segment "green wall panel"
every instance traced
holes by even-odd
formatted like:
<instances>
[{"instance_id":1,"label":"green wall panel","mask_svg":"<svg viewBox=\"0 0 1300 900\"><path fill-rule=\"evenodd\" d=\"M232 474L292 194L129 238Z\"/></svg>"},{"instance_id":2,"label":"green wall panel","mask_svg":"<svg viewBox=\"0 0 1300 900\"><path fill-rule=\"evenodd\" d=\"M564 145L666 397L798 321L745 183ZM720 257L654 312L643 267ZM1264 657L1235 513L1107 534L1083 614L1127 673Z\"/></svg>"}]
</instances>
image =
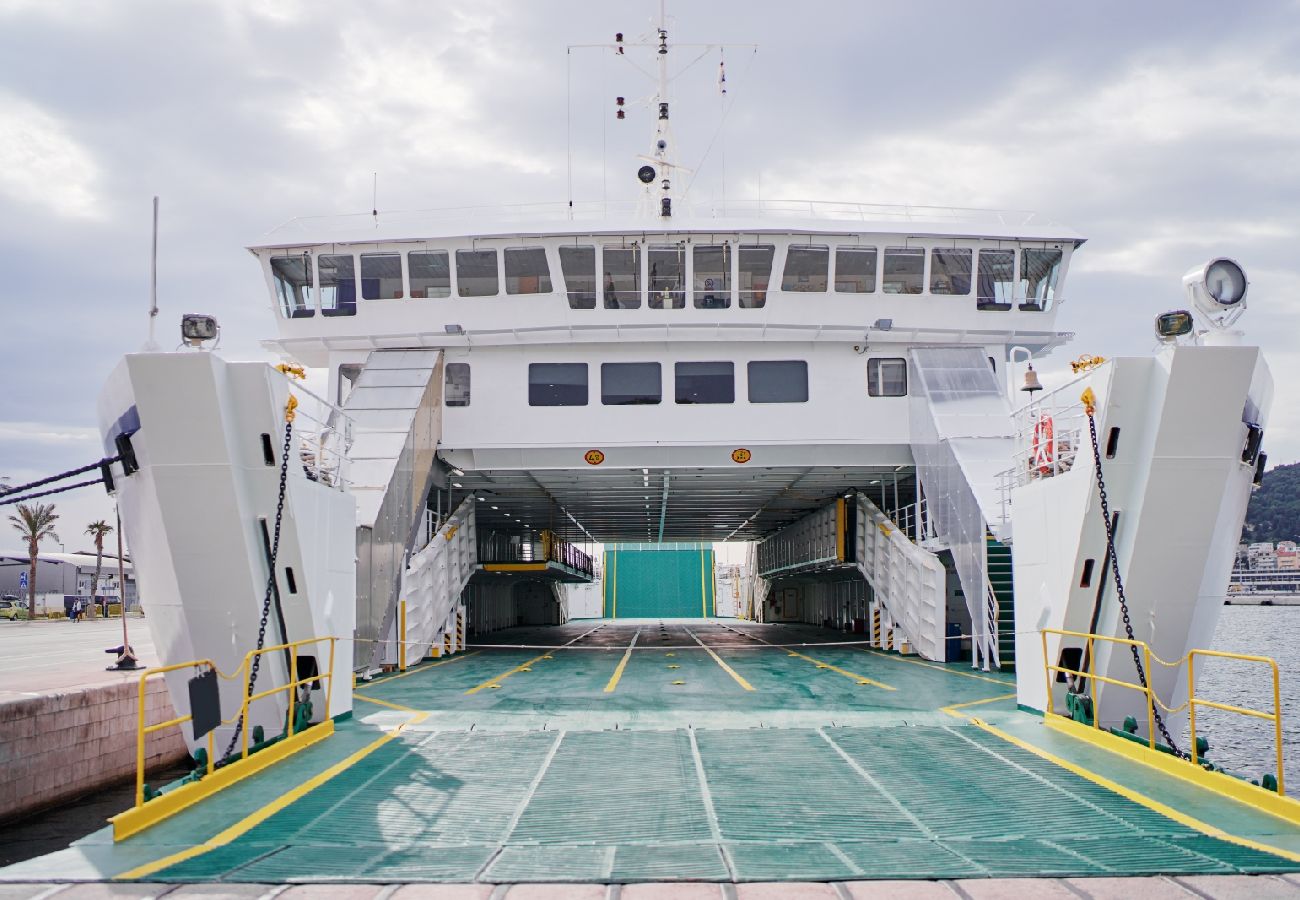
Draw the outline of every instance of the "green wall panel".
<instances>
[{"instance_id":1,"label":"green wall panel","mask_svg":"<svg viewBox=\"0 0 1300 900\"><path fill-rule=\"evenodd\" d=\"M605 552L603 587L603 613L612 618L705 618L714 615L714 555L712 549L626 549L614 548Z\"/></svg>"}]
</instances>

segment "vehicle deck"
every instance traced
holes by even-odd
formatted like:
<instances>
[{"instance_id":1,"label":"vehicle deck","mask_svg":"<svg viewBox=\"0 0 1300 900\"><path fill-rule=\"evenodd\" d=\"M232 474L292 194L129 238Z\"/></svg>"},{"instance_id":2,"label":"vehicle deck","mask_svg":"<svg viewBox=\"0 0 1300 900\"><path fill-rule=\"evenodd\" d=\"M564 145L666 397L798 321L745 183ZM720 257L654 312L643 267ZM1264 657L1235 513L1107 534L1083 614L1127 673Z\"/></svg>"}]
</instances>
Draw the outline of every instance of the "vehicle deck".
<instances>
[{"instance_id":1,"label":"vehicle deck","mask_svg":"<svg viewBox=\"0 0 1300 900\"><path fill-rule=\"evenodd\" d=\"M0 880L138 880L152 882L457 882L817 881L1279 873L1300 871L1300 827L1045 727L1039 717L1016 709L1012 677L870 650L826 629L717 620L626 621L588 620L557 627L508 630L458 655L358 684L355 715L331 737L120 844L105 829L60 852L0 870Z\"/></svg>"}]
</instances>

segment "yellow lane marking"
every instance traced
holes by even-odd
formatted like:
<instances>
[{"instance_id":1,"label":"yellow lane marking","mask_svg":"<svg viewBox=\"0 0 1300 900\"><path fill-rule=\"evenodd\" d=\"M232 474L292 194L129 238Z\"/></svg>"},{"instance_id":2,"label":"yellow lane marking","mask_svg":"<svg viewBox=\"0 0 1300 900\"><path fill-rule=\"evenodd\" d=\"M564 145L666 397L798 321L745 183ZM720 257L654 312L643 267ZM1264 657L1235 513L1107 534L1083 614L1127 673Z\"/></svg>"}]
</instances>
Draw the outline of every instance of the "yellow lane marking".
<instances>
[{"instance_id":1,"label":"yellow lane marking","mask_svg":"<svg viewBox=\"0 0 1300 900\"><path fill-rule=\"evenodd\" d=\"M552 652L566 647L579 641L588 635L600 629L603 625L588 630L562 645L555 647L552 651L535 657L511 669L475 686L465 691L464 695L472 695L484 689L498 689L502 687L500 683L512 675L527 670L534 664L545 659L553 659Z\"/></svg>"},{"instance_id":2,"label":"yellow lane marking","mask_svg":"<svg viewBox=\"0 0 1300 900\"><path fill-rule=\"evenodd\" d=\"M986 704L1015 698L1017 694L1013 692L1005 694L983 699L945 706L939 711L958 718L971 718L963 713L957 712L957 710L968 707Z\"/></svg>"},{"instance_id":3,"label":"yellow lane marking","mask_svg":"<svg viewBox=\"0 0 1300 900\"><path fill-rule=\"evenodd\" d=\"M138 880L166 868L228 844L299 800L310 792L348 769L387 743L397 738L407 725L416 724L426 719L429 713L416 713L412 719L321 772L204 842L114 876L114 880Z\"/></svg>"},{"instance_id":4,"label":"yellow lane marking","mask_svg":"<svg viewBox=\"0 0 1300 900\"><path fill-rule=\"evenodd\" d=\"M751 691L755 690L752 686L688 628L687 627L686 631L713 659L716 663L740 685L744 690Z\"/></svg>"},{"instance_id":5,"label":"yellow lane marking","mask_svg":"<svg viewBox=\"0 0 1300 900\"><path fill-rule=\"evenodd\" d=\"M927 662L877 650L858 647L860 651L871 655L911 664L918 665L944 672L951 675L970 678L1006 686L1012 686L1012 682L970 672L966 672Z\"/></svg>"},{"instance_id":6,"label":"yellow lane marking","mask_svg":"<svg viewBox=\"0 0 1300 900\"><path fill-rule=\"evenodd\" d=\"M895 687L838 667L814 658L791 650L788 655L797 657L816 664L819 669L825 669L854 680L859 684L870 685L884 690L893 691L897 690Z\"/></svg>"},{"instance_id":7,"label":"yellow lane marking","mask_svg":"<svg viewBox=\"0 0 1300 900\"><path fill-rule=\"evenodd\" d=\"M641 632L641 628L638 628L629 646L623 655L609 681L604 689L604 693L610 693L614 692L631 657L634 648Z\"/></svg>"},{"instance_id":8,"label":"yellow lane marking","mask_svg":"<svg viewBox=\"0 0 1300 900\"><path fill-rule=\"evenodd\" d=\"M970 717L971 724L1009 743L1065 769L1087 780L1164 816L1202 833L1237 845L1279 856L1292 861L1300 862L1300 854L1277 847L1234 835L1179 811L1162 803L1007 733L974 717Z\"/></svg>"},{"instance_id":9,"label":"yellow lane marking","mask_svg":"<svg viewBox=\"0 0 1300 900\"><path fill-rule=\"evenodd\" d=\"M416 713L420 711L413 708L394 703L365 696L354 692L354 698L360 700L403 712Z\"/></svg>"},{"instance_id":10,"label":"yellow lane marking","mask_svg":"<svg viewBox=\"0 0 1300 900\"><path fill-rule=\"evenodd\" d=\"M405 672L389 676L370 682L361 682L357 690L375 687L388 682L423 672L429 669L445 665L477 655L482 651L476 650L468 653L456 655L440 661L412 668Z\"/></svg>"}]
</instances>

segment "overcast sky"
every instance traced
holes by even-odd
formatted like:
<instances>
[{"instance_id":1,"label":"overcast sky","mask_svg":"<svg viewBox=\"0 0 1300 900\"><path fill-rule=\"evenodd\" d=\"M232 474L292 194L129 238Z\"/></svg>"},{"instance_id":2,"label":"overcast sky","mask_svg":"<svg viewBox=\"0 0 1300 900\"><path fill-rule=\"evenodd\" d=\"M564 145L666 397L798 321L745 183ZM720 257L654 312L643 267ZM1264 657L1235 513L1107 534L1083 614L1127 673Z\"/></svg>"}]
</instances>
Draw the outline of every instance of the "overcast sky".
<instances>
[{"instance_id":1,"label":"overcast sky","mask_svg":"<svg viewBox=\"0 0 1300 900\"><path fill-rule=\"evenodd\" d=\"M636 102L652 89L638 73L606 52L564 48L646 33L657 5L646 0L420 2L0 0L0 342L6 382L0 396L0 473L20 482L99 458L94 402L117 357L144 343L147 305L150 197L161 195L160 342L172 346L180 312L203 310L220 318L227 355L251 357L275 326L258 268L243 247L293 215L370 211L375 172L380 210L564 200L571 144L576 198L633 198L634 153L645 152L650 121ZM676 84L675 118L681 163L698 170L691 191L697 199L808 199L1033 209L1090 238L1075 260L1058 325L1079 335L1044 368L1059 372L1078 353L1145 354L1153 348L1152 316L1183 304L1179 279L1185 270L1217 254L1237 258L1250 274L1250 309L1240 325L1266 349L1279 389L1265 446L1274 464L1300 460L1300 406L1290 398L1300 370L1300 2L920 2L677 2L670 39L681 44L727 42L728 105L716 94L717 50L706 53ZM84 523L112 512L101 491L58 499L66 548L89 547ZM634 101L627 122L612 120L615 95ZM684 66L704 51L680 47L673 59ZM6 525L0 547L18 546Z\"/></svg>"}]
</instances>

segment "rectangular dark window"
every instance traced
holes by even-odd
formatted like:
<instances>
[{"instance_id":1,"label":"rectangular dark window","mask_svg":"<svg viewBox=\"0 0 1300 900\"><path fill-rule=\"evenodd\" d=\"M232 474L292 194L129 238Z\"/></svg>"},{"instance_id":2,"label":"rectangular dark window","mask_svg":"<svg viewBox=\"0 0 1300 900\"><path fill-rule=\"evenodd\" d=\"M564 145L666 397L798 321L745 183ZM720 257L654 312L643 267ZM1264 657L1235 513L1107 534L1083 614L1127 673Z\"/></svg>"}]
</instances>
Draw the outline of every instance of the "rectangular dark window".
<instances>
[{"instance_id":1,"label":"rectangular dark window","mask_svg":"<svg viewBox=\"0 0 1300 900\"><path fill-rule=\"evenodd\" d=\"M499 284L497 266L497 254L495 250L456 250L457 285L459 297L473 297L494 296L499 293Z\"/></svg>"},{"instance_id":2,"label":"rectangular dark window","mask_svg":"<svg viewBox=\"0 0 1300 900\"><path fill-rule=\"evenodd\" d=\"M890 294L922 294L925 257L925 250L918 248L885 248L882 281L882 292Z\"/></svg>"},{"instance_id":3,"label":"rectangular dark window","mask_svg":"<svg viewBox=\"0 0 1300 900\"><path fill-rule=\"evenodd\" d=\"M731 249L729 245L697 245L694 249L694 271L693 275L694 289L694 304L696 308L714 309L727 308L731 305Z\"/></svg>"},{"instance_id":4,"label":"rectangular dark window","mask_svg":"<svg viewBox=\"0 0 1300 900\"><path fill-rule=\"evenodd\" d=\"M907 395L907 364L904 358L870 358L868 362L868 394L873 397L900 397Z\"/></svg>"},{"instance_id":5,"label":"rectangular dark window","mask_svg":"<svg viewBox=\"0 0 1300 900\"><path fill-rule=\"evenodd\" d=\"M445 380L444 401L447 407L469 407L471 397L471 369L469 363L447 363L445 367Z\"/></svg>"},{"instance_id":6,"label":"rectangular dark window","mask_svg":"<svg viewBox=\"0 0 1300 900\"><path fill-rule=\"evenodd\" d=\"M743 245L738 248L738 267L739 307L744 308L764 308L772 270L775 248L771 245Z\"/></svg>"},{"instance_id":7,"label":"rectangular dark window","mask_svg":"<svg viewBox=\"0 0 1300 900\"><path fill-rule=\"evenodd\" d=\"M604 273L604 308L609 309L630 309L639 308L641 304L640 291L640 253L638 247L605 247L602 252Z\"/></svg>"},{"instance_id":8,"label":"rectangular dark window","mask_svg":"<svg viewBox=\"0 0 1300 900\"><path fill-rule=\"evenodd\" d=\"M658 405L662 398L662 382L661 365L656 362L642 363L606 363L601 365L601 397L603 405Z\"/></svg>"},{"instance_id":9,"label":"rectangular dark window","mask_svg":"<svg viewBox=\"0 0 1300 900\"><path fill-rule=\"evenodd\" d=\"M829 248L822 246L798 246L792 245L788 247L781 289L788 292L823 292L827 291L829 260Z\"/></svg>"},{"instance_id":10,"label":"rectangular dark window","mask_svg":"<svg viewBox=\"0 0 1300 900\"><path fill-rule=\"evenodd\" d=\"M836 250L835 288L836 292L863 293L873 293L876 287L877 261L877 251L875 247L841 247Z\"/></svg>"},{"instance_id":11,"label":"rectangular dark window","mask_svg":"<svg viewBox=\"0 0 1300 900\"><path fill-rule=\"evenodd\" d=\"M1079 587L1084 588L1090 587L1095 563L1095 559L1089 558L1084 561Z\"/></svg>"},{"instance_id":12,"label":"rectangular dark window","mask_svg":"<svg viewBox=\"0 0 1300 900\"><path fill-rule=\"evenodd\" d=\"M980 249L979 254L979 263L977 283L977 308L991 310L1011 310L1015 278L1014 260L1016 255L1013 250Z\"/></svg>"},{"instance_id":13,"label":"rectangular dark window","mask_svg":"<svg viewBox=\"0 0 1300 900\"><path fill-rule=\"evenodd\" d=\"M585 406L588 402L588 368L586 363L529 363L529 406Z\"/></svg>"},{"instance_id":14,"label":"rectangular dark window","mask_svg":"<svg viewBox=\"0 0 1300 900\"><path fill-rule=\"evenodd\" d=\"M411 298L441 298L450 296L450 271L448 251L417 252L413 251L408 254L408 267Z\"/></svg>"},{"instance_id":15,"label":"rectangular dark window","mask_svg":"<svg viewBox=\"0 0 1300 900\"><path fill-rule=\"evenodd\" d=\"M550 293L552 289L548 263L544 247L526 247L524 248L507 248L504 252L505 277L507 294L525 294Z\"/></svg>"},{"instance_id":16,"label":"rectangular dark window","mask_svg":"<svg viewBox=\"0 0 1300 900\"><path fill-rule=\"evenodd\" d=\"M574 309L595 309L597 294L595 246L561 246L558 251L570 307Z\"/></svg>"},{"instance_id":17,"label":"rectangular dark window","mask_svg":"<svg viewBox=\"0 0 1300 900\"><path fill-rule=\"evenodd\" d=\"M734 383L734 363L729 362L679 362L675 364L675 403L680 404L732 404L735 398Z\"/></svg>"},{"instance_id":18,"label":"rectangular dark window","mask_svg":"<svg viewBox=\"0 0 1300 900\"><path fill-rule=\"evenodd\" d=\"M1019 306L1023 310L1043 311L1050 308L1054 299L1057 281L1062 261L1062 251L1058 249L1023 249L1021 255L1020 287L1024 302Z\"/></svg>"},{"instance_id":19,"label":"rectangular dark window","mask_svg":"<svg viewBox=\"0 0 1300 900\"><path fill-rule=\"evenodd\" d=\"M968 295L971 287L972 253L970 249L933 249L931 256L931 270L930 281L932 294L943 295Z\"/></svg>"},{"instance_id":20,"label":"rectangular dark window","mask_svg":"<svg viewBox=\"0 0 1300 900\"><path fill-rule=\"evenodd\" d=\"M319 287L323 314L327 316L355 315L357 297L354 259L353 255L322 255L317 258Z\"/></svg>"},{"instance_id":21,"label":"rectangular dark window","mask_svg":"<svg viewBox=\"0 0 1300 900\"><path fill-rule=\"evenodd\" d=\"M1117 452L1120 435L1120 428L1116 426L1109 429L1107 438L1105 455L1107 459L1111 459L1115 458Z\"/></svg>"},{"instance_id":22,"label":"rectangular dark window","mask_svg":"<svg viewBox=\"0 0 1300 900\"><path fill-rule=\"evenodd\" d=\"M288 318L299 318L310 317L314 315L311 278L311 258L308 253L294 256L271 258L270 263L275 283L275 287L283 315Z\"/></svg>"},{"instance_id":23,"label":"rectangular dark window","mask_svg":"<svg viewBox=\"0 0 1300 900\"><path fill-rule=\"evenodd\" d=\"M385 299L400 299L404 297L401 266L401 257L399 253L362 253L360 257L360 266L362 293L362 298L366 300Z\"/></svg>"},{"instance_id":24,"label":"rectangular dark window","mask_svg":"<svg viewBox=\"0 0 1300 900\"><path fill-rule=\"evenodd\" d=\"M648 307L658 309L679 309L685 307L685 248L677 245L650 247L648 251Z\"/></svg>"},{"instance_id":25,"label":"rectangular dark window","mask_svg":"<svg viewBox=\"0 0 1300 900\"><path fill-rule=\"evenodd\" d=\"M778 361L752 361L747 364L748 398L750 403L795 403L808 401L808 379L807 362L800 360Z\"/></svg>"}]
</instances>

